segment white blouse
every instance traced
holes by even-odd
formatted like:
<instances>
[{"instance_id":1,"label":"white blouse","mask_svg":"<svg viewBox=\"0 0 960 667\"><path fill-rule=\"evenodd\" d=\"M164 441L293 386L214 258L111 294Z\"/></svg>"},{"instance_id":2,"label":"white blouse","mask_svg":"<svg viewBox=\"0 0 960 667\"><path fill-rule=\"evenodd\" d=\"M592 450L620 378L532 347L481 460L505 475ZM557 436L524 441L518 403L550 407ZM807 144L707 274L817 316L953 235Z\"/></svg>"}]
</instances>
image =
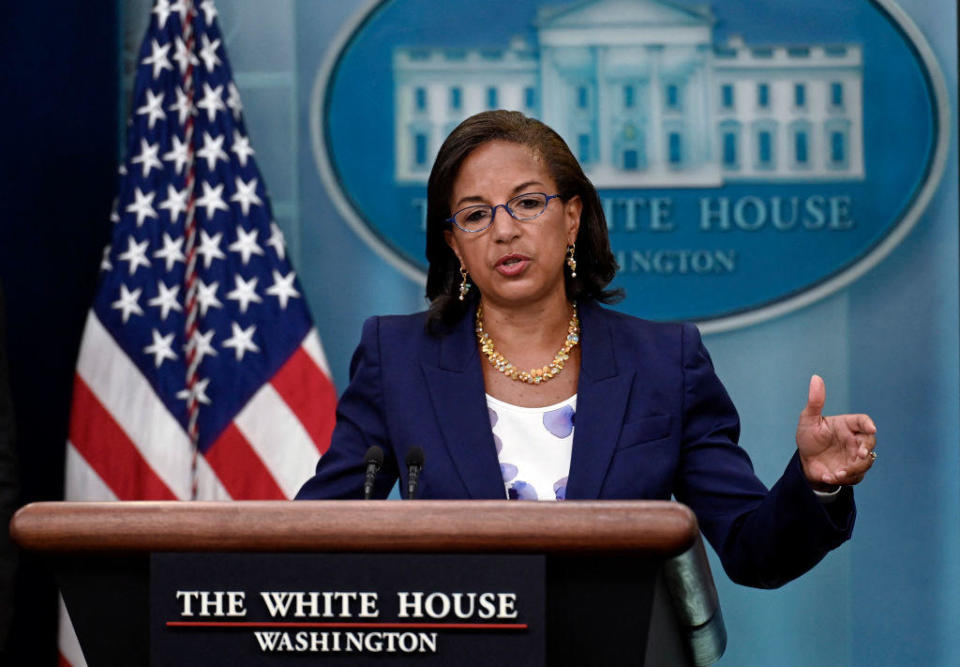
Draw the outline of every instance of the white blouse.
<instances>
[{"instance_id":1,"label":"white blouse","mask_svg":"<svg viewBox=\"0 0 960 667\"><path fill-rule=\"evenodd\" d=\"M509 404L487 395L486 400L506 494L509 499L534 500L564 500L572 453L576 399L576 394L561 402L547 407L528 408Z\"/></svg>"}]
</instances>

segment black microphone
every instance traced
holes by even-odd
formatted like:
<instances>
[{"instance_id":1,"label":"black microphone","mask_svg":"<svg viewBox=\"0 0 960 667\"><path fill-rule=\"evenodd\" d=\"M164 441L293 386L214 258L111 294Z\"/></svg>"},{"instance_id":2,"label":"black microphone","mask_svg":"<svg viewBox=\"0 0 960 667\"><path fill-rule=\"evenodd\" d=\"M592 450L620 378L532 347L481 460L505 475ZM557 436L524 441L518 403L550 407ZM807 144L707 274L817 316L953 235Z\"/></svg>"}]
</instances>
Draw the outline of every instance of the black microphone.
<instances>
[{"instance_id":1,"label":"black microphone","mask_svg":"<svg viewBox=\"0 0 960 667\"><path fill-rule=\"evenodd\" d=\"M419 476L422 470L424 463L424 453L421 447L415 446L408 451L405 460L408 471L408 499L414 499L415 497L419 481Z\"/></svg>"},{"instance_id":2,"label":"black microphone","mask_svg":"<svg viewBox=\"0 0 960 667\"><path fill-rule=\"evenodd\" d=\"M364 461L366 469L364 487L364 500L368 500L372 497L374 486L375 478L383 464L384 456L382 448L376 445L372 445L367 451L365 455Z\"/></svg>"}]
</instances>

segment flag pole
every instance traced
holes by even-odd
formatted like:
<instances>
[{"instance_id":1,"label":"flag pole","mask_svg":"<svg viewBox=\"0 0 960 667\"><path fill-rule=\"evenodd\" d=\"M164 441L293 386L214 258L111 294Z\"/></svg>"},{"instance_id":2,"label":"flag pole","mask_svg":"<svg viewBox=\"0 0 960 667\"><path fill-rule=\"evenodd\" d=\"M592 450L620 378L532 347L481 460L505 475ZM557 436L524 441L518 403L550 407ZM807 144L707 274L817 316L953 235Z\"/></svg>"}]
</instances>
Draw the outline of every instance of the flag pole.
<instances>
[{"instance_id":1,"label":"flag pole","mask_svg":"<svg viewBox=\"0 0 960 667\"><path fill-rule=\"evenodd\" d=\"M187 56L184 69L183 86L189 110L184 127L187 155L185 187L188 193L188 201L185 213L185 245L186 267L184 276L186 313L184 331L186 362L186 387L188 391L187 407L188 417L188 435L192 446L191 467L191 500L198 499L198 449L199 431L198 427L199 405L196 392L197 370L202 356L197 354L196 339L198 312L196 261L196 241L197 229L195 216L196 200L195 184L196 178L193 136L195 122L194 102L195 92L193 82L195 35L193 28L195 13L192 0L183 0L185 7L185 16L183 24L183 33Z\"/></svg>"}]
</instances>

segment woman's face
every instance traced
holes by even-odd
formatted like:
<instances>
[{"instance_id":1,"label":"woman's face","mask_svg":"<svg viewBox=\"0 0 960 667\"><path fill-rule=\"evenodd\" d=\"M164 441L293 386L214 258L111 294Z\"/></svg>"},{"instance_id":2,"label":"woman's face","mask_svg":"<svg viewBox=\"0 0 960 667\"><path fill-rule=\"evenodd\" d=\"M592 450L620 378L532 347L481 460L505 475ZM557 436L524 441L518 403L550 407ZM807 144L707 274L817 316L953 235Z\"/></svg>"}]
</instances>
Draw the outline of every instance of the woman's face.
<instances>
[{"instance_id":1,"label":"woman's face","mask_svg":"<svg viewBox=\"0 0 960 667\"><path fill-rule=\"evenodd\" d=\"M565 202L558 198L549 200L543 214L531 221L517 221L502 208L497 208L491 225L485 231L468 233L454 226L445 233L445 238L487 303L510 307L535 303L564 293L564 272L566 249L576 240L582 206L579 196ZM558 194L556 185L545 166L530 149L520 144L498 140L489 142L474 150L463 162L453 186L450 207L452 213L475 204L499 205L523 193L541 192L550 195Z\"/></svg>"}]
</instances>

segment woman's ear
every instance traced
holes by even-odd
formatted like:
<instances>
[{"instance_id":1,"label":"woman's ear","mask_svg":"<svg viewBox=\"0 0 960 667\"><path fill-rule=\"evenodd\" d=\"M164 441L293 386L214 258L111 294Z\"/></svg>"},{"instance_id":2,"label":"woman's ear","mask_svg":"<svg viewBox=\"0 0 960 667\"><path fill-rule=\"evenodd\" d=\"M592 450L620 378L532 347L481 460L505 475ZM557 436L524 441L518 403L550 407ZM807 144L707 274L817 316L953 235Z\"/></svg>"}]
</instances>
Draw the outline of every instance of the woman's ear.
<instances>
[{"instance_id":1,"label":"woman's ear","mask_svg":"<svg viewBox=\"0 0 960 667\"><path fill-rule=\"evenodd\" d=\"M578 235L583 205L579 194L564 202L564 212L568 226L568 245L574 244Z\"/></svg>"},{"instance_id":2,"label":"woman's ear","mask_svg":"<svg viewBox=\"0 0 960 667\"><path fill-rule=\"evenodd\" d=\"M461 252L460 251L455 234L452 230L444 230L444 238L447 244L456 256L461 265L464 266Z\"/></svg>"}]
</instances>

